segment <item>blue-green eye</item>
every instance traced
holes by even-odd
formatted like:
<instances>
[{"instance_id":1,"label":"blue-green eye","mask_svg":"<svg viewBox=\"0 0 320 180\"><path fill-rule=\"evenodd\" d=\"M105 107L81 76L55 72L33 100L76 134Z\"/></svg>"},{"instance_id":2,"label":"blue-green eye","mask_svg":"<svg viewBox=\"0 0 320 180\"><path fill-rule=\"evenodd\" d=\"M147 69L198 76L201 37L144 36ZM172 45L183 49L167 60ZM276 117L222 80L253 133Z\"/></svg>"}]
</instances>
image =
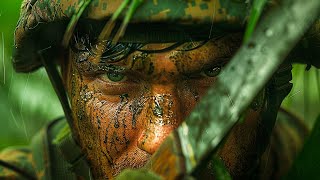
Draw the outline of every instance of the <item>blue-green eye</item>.
<instances>
[{"instance_id":1,"label":"blue-green eye","mask_svg":"<svg viewBox=\"0 0 320 180\"><path fill-rule=\"evenodd\" d=\"M118 82L126 80L126 76L122 74L118 73L110 72L107 73L102 75L101 77L104 79L106 79L113 82Z\"/></svg>"},{"instance_id":2,"label":"blue-green eye","mask_svg":"<svg viewBox=\"0 0 320 180\"><path fill-rule=\"evenodd\" d=\"M203 71L205 75L210 77L214 77L218 75L219 75L219 74L221 71L221 66L217 66L210 68L206 69Z\"/></svg>"}]
</instances>

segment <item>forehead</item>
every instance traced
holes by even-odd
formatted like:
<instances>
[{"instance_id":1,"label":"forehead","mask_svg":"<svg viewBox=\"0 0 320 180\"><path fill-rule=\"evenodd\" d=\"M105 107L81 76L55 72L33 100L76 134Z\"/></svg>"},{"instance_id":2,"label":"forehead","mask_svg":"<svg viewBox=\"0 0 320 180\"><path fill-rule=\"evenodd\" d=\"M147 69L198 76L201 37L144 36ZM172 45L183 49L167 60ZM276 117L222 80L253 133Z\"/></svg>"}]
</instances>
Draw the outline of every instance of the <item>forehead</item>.
<instances>
[{"instance_id":1,"label":"forehead","mask_svg":"<svg viewBox=\"0 0 320 180\"><path fill-rule=\"evenodd\" d=\"M196 71L204 67L204 66L218 64L225 60L230 58L240 46L242 37L240 33L233 34L229 34L222 37L216 38L211 39L206 41L191 41L183 43L150 43L143 46L140 50L136 51L131 54L126 58L116 63L117 64L123 66L127 66L130 64L135 63L135 61L146 61L144 63L152 63L156 68L160 66L169 66L172 62L180 72L186 72L191 71Z\"/></svg>"},{"instance_id":2,"label":"forehead","mask_svg":"<svg viewBox=\"0 0 320 180\"><path fill-rule=\"evenodd\" d=\"M75 61L80 63L86 61L90 63L90 66L96 66L111 65L130 72L137 72L140 74L153 74L157 73L160 74L164 72L176 73L178 70L178 73L187 74L199 72L206 67L211 67L215 65L224 63L228 61L239 47L240 47L242 35L241 33L230 33L223 36L205 41L190 41L182 43L151 43L135 46L131 46L127 44L118 45L123 48L117 49L117 45L111 46L111 48L107 49L105 53L98 55L94 53L98 46L91 42L87 43L84 42L86 51L91 51L90 56L85 58L82 55L84 51L80 51L75 54ZM83 40L77 40L76 43L81 44ZM128 47L135 47L130 50L126 49ZM115 60L109 57L115 57Z\"/></svg>"}]
</instances>

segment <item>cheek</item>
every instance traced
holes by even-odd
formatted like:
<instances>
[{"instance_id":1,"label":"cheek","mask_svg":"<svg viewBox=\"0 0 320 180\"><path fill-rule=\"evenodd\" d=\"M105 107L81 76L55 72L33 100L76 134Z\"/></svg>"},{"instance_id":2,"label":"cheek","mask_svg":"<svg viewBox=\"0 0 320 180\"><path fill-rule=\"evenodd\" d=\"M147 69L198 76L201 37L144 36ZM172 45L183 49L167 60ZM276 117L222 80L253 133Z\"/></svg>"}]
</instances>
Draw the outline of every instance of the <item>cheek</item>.
<instances>
[{"instance_id":1,"label":"cheek","mask_svg":"<svg viewBox=\"0 0 320 180\"><path fill-rule=\"evenodd\" d=\"M129 109L130 105L128 99L120 98L118 103L111 102L104 99L102 95L97 95L97 97L94 97L86 106L85 112L87 113L88 121L90 121L89 126L91 126L91 132L97 132L97 134L91 136L92 139L100 144L100 150L106 154L110 155L109 160L111 162L113 162L115 157L120 154L123 154L126 149L133 144L134 138L137 134L137 132L132 121L132 114ZM99 140L95 139L99 137ZM87 135L90 136L92 133Z\"/></svg>"},{"instance_id":2,"label":"cheek","mask_svg":"<svg viewBox=\"0 0 320 180\"><path fill-rule=\"evenodd\" d=\"M140 115L144 105L143 98L142 100L143 95L125 94L118 96L109 96L101 93L95 81L87 82L79 76L74 76L75 81L72 91L75 94L72 98L72 105L75 119L74 123L78 130L77 130L80 141L80 145L84 148L88 155L90 160L102 155L111 165L121 155L126 154L128 150L137 144L136 141L140 129L142 125L137 120L138 116Z\"/></svg>"},{"instance_id":3,"label":"cheek","mask_svg":"<svg viewBox=\"0 0 320 180\"><path fill-rule=\"evenodd\" d=\"M261 121L260 115L260 111L256 111L249 109L247 113L243 122L240 122L234 126L232 130L226 139L225 142L218 152L219 155L223 160L226 166L229 170L232 175L236 176L248 171L250 168L254 167L258 157L261 156L257 153L259 152L259 148L262 142L259 142L259 128L259 124Z\"/></svg>"}]
</instances>

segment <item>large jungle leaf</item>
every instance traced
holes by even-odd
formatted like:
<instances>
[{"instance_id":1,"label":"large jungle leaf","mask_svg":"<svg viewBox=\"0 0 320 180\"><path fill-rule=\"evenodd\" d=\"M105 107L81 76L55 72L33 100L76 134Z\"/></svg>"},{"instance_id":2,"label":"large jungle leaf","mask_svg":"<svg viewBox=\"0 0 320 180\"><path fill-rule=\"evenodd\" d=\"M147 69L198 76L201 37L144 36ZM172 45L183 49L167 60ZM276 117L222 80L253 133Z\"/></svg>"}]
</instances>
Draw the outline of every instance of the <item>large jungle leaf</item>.
<instances>
[{"instance_id":1,"label":"large jungle leaf","mask_svg":"<svg viewBox=\"0 0 320 180\"><path fill-rule=\"evenodd\" d=\"M312 134L311 134L306 143L302 151L298 157L295 161L293 166L288 174L284 179L288 180L297 179L315 179L319 178L320 162L320 115L319 115L313 128Z\"/></svg>"}]
</instances>

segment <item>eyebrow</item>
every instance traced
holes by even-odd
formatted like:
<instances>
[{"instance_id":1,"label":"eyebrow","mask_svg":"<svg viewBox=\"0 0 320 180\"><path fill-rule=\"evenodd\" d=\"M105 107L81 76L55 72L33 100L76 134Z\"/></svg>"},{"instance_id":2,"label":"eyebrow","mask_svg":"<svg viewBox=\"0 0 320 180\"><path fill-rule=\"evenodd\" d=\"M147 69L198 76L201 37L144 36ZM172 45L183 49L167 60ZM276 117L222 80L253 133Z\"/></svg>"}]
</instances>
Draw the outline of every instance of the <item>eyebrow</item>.
<instances>
[{"instance_id":1,"label":"eyebrow","mask_svg":"<svg viewBox=\"0 0 320 180\"><path fill-rule=\"evenodd\" d=\"M117 44L112 44L112 41L106 41L103 45L103 47L104 45L106 50L104 50L103 55L100 60L103 62L109 61L110 62L114 62L119 61L125 58L135 51L138 51L146 53L160 53L172 50L184 44L189 43L193 43L192 39L189 40L191 41L177 42L176 42L172 45L163 49L155 50L146 50L140 49L144 46L150 44L155 44L153 43L147 43L125 42L121 42ZM77 34L75 34L72 43L71 47L73 51L78 52L85 51L89 51L91 55L95 53L91 50L93 46L97 46L97 43L92 44L94 38L90 37L87 33L86 36L80 36ZM198 40L195 42L201 42L198 46L188 49L183 49L180 51L189 51L194 50L202 46L208 42L210 41L217 40L226 36L228 34L221 34L221 35L210 38L211 39ZM77 42L82 44L87 48L83 49L78 49L76 46Z\"/></svg>"},{"instance_id":2,"label":"eyebrow","mask_svg":"<svg viewBox=\"0 0 320 180\"><path fill-rule=\"evenodd\" d=\"M136 61L135 63L131 56L129 61L128 56L134 52L141 52L141 50L135 50L118 60L110 60L112 61L98 59L94 62L89 61L92 68L87 71L89 74L98 73L110 72L136 74L149 74L151 68L149 64L147 65L144 63L141 64L140 68L134 68ZM231 58L233 54L225 53L218 53L218 56L211 56L209 52L208 55L204 57L202 65L198 65L201 67L194 67L190 66L187 62L179 63L175 63L179 73L184 74L193 74L198 73L204 69L207 68L222 64L226 64L227 60ZM192 48L186 50L182 49L181 52L184 53L192 53L191 51L196 49L208 43L213 43L218 40L226 36L226 35L217 38L213 38L209 40L203 41L197 41L198 45ZM171 50L167 48L175 49L174 47L179 46L183 44L192 43L190 40L189 42L177 43L174 44L159 50L143 50L142 53L152 54L152 53L159 53ZM92 54L91 53L91 57L96 55ZM177 57L177 59L182 58L184 57ZM197 57L193 57L195 61ZM153 42L148 44L154 44Z\"/></svg>"},{"instance_id":3,"label":"eyebrow","mask_svg":"<svg viewBox=\"0 0 320 180\"><path fill-rule=\"evenodd\" d=\"M148 67L147 63L142 63L143 67L139 68L140 69L135 69L134 66L129 67L125 67L129 65L127 64L119 65L115 65L111 63L98 63L100 64L96 64L96 66L101 66L101 73L108 72L113 72L130 75L140 75L144 76L145 75L152 75L149 73L151 69L154 69L154 66L150 65ZM183 76L188 76L198 74L202 71L208 68L210 68L218 66L223 66L228 63L231 57L232 56L227 56L229 57L220 57L213 60L209 60L200 67L194 70L187 68L186 71L177 71ZM99 74L99 71L94 72ZM154 64L151 61L150 64ZM176 66L180 66L177 63Z\"/></svg>"}]
</instances>

